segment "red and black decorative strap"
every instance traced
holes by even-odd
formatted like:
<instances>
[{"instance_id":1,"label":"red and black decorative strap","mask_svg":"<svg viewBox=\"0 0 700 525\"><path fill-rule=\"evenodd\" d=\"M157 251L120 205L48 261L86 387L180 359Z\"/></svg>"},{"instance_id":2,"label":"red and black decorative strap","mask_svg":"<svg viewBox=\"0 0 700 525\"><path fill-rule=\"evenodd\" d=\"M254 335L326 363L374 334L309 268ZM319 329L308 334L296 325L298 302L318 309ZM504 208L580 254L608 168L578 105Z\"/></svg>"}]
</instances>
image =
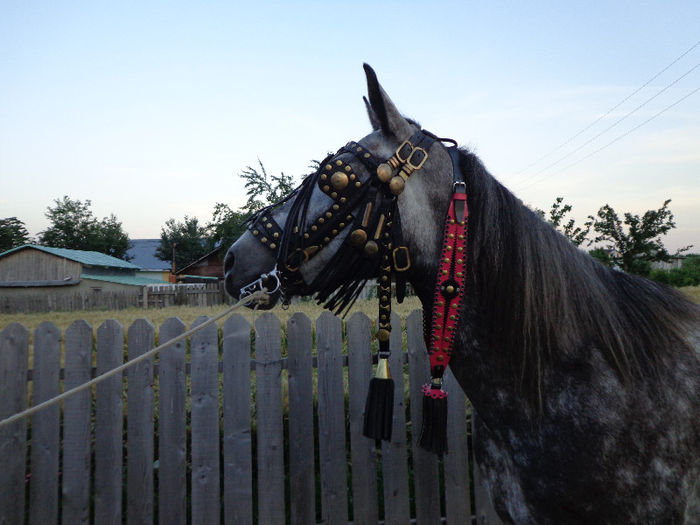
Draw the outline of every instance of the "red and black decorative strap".
<instances>
[{"instance_id":1,"label":"red and black decorative strap","mask_svg":"<svg viewBox=\"0 0 700 525\"><path fill-rule=\"evenodd\" d=\"M442 387L442 378L449 363L460 318L464 294L467 262L467 226L468 216L467 197L464 183L457 181L444 226L442 248L430 319L427 325L430 335L428 346L430 360L431 382L423 386L424 401L423 406L423 426L419 440L419 446L440 455L447 451L446 429L447 413L447 394Z\"/></svg>"}]
</instances>

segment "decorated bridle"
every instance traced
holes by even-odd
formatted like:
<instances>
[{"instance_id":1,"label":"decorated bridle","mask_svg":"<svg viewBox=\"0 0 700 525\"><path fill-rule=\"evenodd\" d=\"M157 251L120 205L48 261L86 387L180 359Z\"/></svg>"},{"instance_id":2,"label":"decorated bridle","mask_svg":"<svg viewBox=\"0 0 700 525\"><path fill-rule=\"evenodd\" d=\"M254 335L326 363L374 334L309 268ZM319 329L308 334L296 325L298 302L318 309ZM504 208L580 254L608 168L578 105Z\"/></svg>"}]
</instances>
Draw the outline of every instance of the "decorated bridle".
<instances>
[{"instance_id":1,"label":"decorated bridle","mask_svg":"<svg viewBox=\"0 0 700 525\"><path fill-rule=\"evenodd\" d=\"M255 238L275 254L276 266L274 270L241 289L241 297L264 288L271 292L280 292L285 303L292 294L303 295L315 293L316 300L331 310L346 311L354 303L367 280L376 275L379 304L377 338L379 344L375 377L371 381L365 410L364 435L377 440L390 440L392 435L394 387L388 365L389 351L392 280L396 283L396 299L402 303L405 293L406 273L411 267L410 253L403 239L397 200L412 173L422 168L428 158L431 147L437 143L449 153L453 164L453 195L444 225L442 247L430 319L424 319L424 333L430 358L431 382L424 385L423 425L419 445L440 455L447 450L446 436L447 394L442 387L442 379L449 362L460 317L466 271L467 222L468 214L465 183L459 165L459 155L454 140L440 138L424 130L419 130L401 144L389 159L381 162L366 148L355 142L349 143L321 162L318 171L306 178L298 188L282 201L258 212L247 221L247 227ZM348 227L350 231L335 254L312 282L307 284L299 272L300 267L333 241ZM312 192L316 186L331 199L332 204L311 222L306 220ZM286 202L290 202L284 228L274 220L272 212ZM370 173L369 181L360 181L352 162L342 160L348 156L362 164ZM443 142L453 143L451 147L444 146Z\"/></svg>"}]
</instances>

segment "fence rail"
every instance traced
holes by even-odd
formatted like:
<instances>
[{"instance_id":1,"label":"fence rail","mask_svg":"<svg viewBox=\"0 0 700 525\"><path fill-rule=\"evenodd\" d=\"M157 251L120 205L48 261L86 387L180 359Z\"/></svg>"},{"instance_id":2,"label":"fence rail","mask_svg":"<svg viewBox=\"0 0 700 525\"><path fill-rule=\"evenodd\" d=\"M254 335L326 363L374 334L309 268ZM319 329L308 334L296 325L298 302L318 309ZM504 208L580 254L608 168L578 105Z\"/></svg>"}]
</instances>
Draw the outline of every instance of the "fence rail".
<instances>
[{"instance_id":1,"label":"fence rail","mask_svg":"<svg viewBox=\"0 0 700 525\"><path fill-rule=\"evenodd\" d=\"M157 363L150 359L65 401L62 411L58 406L0 429L0 524L207 524L367 524L500 523L491 508L469 454L467 402L451 374L445 378L449 393L449 453L441 460L417 447L412 421L421 421L420 385L428 375L420 311L408 316L404 332L396 315L393 320L391 369L398 389L407 394L395 396L393 439L379 447L361 435L364 401L371 373L371 322L364 313L353 314L346 323L326 312L314 324L304 314L293 314L283 332L279 319L264 313L255 322L253 339L250 324L240 315L231 316L218 331L215 324L162 352ZM126 331L117 321L106 321L95 330L85 321L76 321L63 334L51 323L42 323L31 336L25 327L14 323L0 332L0 420L88 380L93 373L103 373L152 348L185 332L185 325L173 317L161 325L158 334L150 322L138 319Z\"/></svg>"}]
</instances>

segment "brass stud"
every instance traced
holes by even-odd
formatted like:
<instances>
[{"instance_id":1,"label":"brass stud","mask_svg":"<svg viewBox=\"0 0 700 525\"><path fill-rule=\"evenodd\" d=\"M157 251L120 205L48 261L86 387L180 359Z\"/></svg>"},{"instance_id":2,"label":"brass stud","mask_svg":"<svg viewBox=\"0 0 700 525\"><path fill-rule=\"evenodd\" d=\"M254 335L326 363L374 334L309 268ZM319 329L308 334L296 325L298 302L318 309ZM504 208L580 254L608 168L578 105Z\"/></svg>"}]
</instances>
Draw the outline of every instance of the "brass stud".
<instances>
[{"instance_id":1,"label":"brass stud","mask_svg":"<svg viewBox=\"0 0 700 525\"><path fill-rule=\"evenodd\" d=\"M268 241L267 237L262 237L261 240L262 243L267 243L267 239Z\"/></svg>"},{"instance_id":2,"label":"brass stud","mask_svg":"<svg viewBox=\"0 0 700 525\"><path fill-rule=\"evenodd\" d=\"M387 296L382 296L381 299L382 301L387 302L389 300Z\"/></svg>"},{"instance_id":3,"label":"brass stud","mask_svg":"<svg viewBox=\"0 0 700 525\"><path fill-rule=\"evenodd\" d=\"M456 316L454 315L450 315L449 318L451 320L455 320L456 318Z\"/></svg>"},{"instance_id":4,"label":"brass stud","mask_svg":"<svg viewBox=\"0 0 700 525\"><path fill-rule=\"evenodd\" d=\"M342 190L348 185L349 181L348 177L344 172L336 171L331 177L331 184L335 190Z\"/></svg>"},{"instance_id":5,"label":"brass stud","mask_svg":"<svg viewBox=\"0 0 700 525\"><path fill-rule=\"evenodd\" d=\"M276 238L274 239L279 238L279 232L274 232L273 235L273 237Z\"/></svg>"},{"instance_id":6,"label":"brass stud","mask_svg":"<svg viewBox=\"0 0 700 525\"><path fill-rule=\"evenodd\" d=\"M365 245L364 249L364 253L368 256L373 256L377 254L379 250L379 248L376 242L372 240L369 240Z\"/></svg>"},{"instance_id":7,"label":"brass stud","mask_svg":"<svg viewBox=\"0 0 700 525\"><path fill-rule=\"evenodd\" d=\"M345 203L347 202L347 198L346 197L342 197L340 200L340 202L344 204Z\"/></svg>"},{"instance_id":8,"label":"brass stud","mask_svg":"<svg viewBox=\"0 0 700 525\"><path fill-rule=\"evenodd\" d=\"M356 175L354 174L350 174L349 178L350 178L351 181L354 181L356 179Z\"/></svg>"},{"instance_id":9,"label":"brass stud","mask_svg":"<svg viewBox=\"0 0 700 525\"><path fill-rule=\"evenodd\" d=\"M457 259L457 264L462 264L463 262L463 260L461 259Z\"/></svg>"},{"instance_id":10,"label":"brass stud","mask_svg":"<svg viewBox=\"0 0 700 525\"><path fill-rule=\"evenodd\" d=\"M449 245L445 248L449 251L453 250L452 249L452 246L449 246Z\"/></svg>"},{"instance_id":11,"label":"brass stud","mask_svg":"<svg viewBox=\"0 0 700 525\"><path fill-rule=\"evenodd\" d=\"M334 215L330 212L326 212L325 214L326 218L330 218Z\"/></svg>"},{"instance_id":12,"label":"brass stud","mask_svg":"<svg viewBox=\"0 0 700 525\"><path fill-rule=\"evenodd\" d=\"M332 235L334 235L334 236L338 234L338 230L337 229L333 229L335 230L332 230Z\"/></svg>"},{"instance_id":13,"label":"brass stud","mask_svg":"<svg viewBox=\"0 0 700 525\"><path fill-rule=\"evenodd\" d=\"M459 252L463 252L464 248L460 246L458 248L457 246L457 251Z\"/></svg>"},{"instance_id":14,"label":"brass stud","mask_svg":"<svg viewBox=\"0 0 700 525\"><path fill-rule=\"evenodd\" d=\"M329 195L334 199L337 198L338 195L337 192L333 192Z\"/></svg>"},{"instance_id":15,"label":"brass stud","mask_svg":"<svg viewBox=\"0 0 700 525\"><path fill-rule=\"evenodd\" d=\"M320 217L318 220L319 223L322 224L326 221L325 220L323 217Z\"/></svg>"},{"instance_id":16,"label":"brass stud","mask_svg":"<svg viewBox=\"0 0 700 525\"><path fill-rule=\"evenodd\" d=\"M266 226L266 228L270 229L272 228L272 224L271 223L267 223Z\"/></svg>"},{"instance_id":17,"label":"brass stud","mask_svg":"<svg viewBox=\"0 0 700 525\"><path fill-rule=\"evenodd\" d=\"M347 221L351 221L352 219L352 215L347 215L346 218Z\"/></svg>"},{"instance_id":18,"label":"brass stud","mask_svg":"<svg viewBox=\"0 0 700 525\"><path fill-rule=\"evenodd\" d=\"M331 164L327 164L325 167L326 170L330 171L332 169L332 165Z\"/></svg>"},{"instance_id":19,"label":"brass stud","mask_svg":"<svg viewBox=\"0 0 700 525\"><path fill-rule=\"evenodd\" d=\"M340 207L338 204L334 204L332 207L332 208L334 211L338 211Z\"/></svg>"},{"instance_id":20,"label":"brass stud","mask_svg":"<svg viewBox=\"0 0 700 525\"><path fill-rule=\"evenodd\" d=\"M345 223L340 223L339 226L340 229L343 229L345 227Z\"/></svg>"},{"instance_id":21,"label":"brass stud","mask_svg":"<svg viewBox=\"0 0 700 525\"><path fill-rule=\"evenodd\" d=\"M449 294L450 294L454 293L455 289L454 286L450 285L449 284L446 288L446 292Z\"/></svg>"},{"instance_id":22,"label":"brass stud","mask_svg":"<svg viewBox=\"0 0 700 525\"><path fill-rule=\"evenodd\" d=\"M329 237L325 237L324 240L325 244L326 243L330 242L330 238Z\"/></svg>"},{"instance_id":23,"label":"brass stud","mask_svg":"<svg viewBox=\"0 0 700 525\"><path fill-rule=\"evenodd\" d=\"M303 239L307 239L309 238L309 234L308 233L304 233L303 237L305 238Z\"/></svg>"},{"instance_id":24,"label":"brass stud","mask_svg":"<svg viewBox=\"0 0 700 525\"><path fill-rule=\"evenodd\" d=\"M461 234L458 237L459 240L464 240L465 236Z\"/></svg>"},{"instance_id":25,"label":"brass stud","mask_svg":"<svg viewBox=\"0 0 700 525\"><path fill-rule=\"evenodd\" d=\"M330 190L330 186L328 185L324 185L322 188L322 190L326 193L328 193Z\"/></svg>"},{"instance_id":26,"label":"brass stud","mask_svg":"<svg viewBox=\"0 0 700 525\"><path fill-rule=\"evenodd\" d=\"M360 229L355 229L357 230L352 231L350 235L350 243L352 246L359 247L364 245L367 241L367 234L364 230Z\"/></svg>"},{"instance_id":27,"label":"brass stud","mask_svg":"<svg viewBox=\"0 0 700 525\"><path fill-rule=\"evenodd\" d=\"M355 187L358 188L362 186L360 185L362 185L360 181L356 181L358 182L355 182Z\"/></svg>"},{"instance_id":28,"label":"brass stud","mask_svg":"<svg viewBox=\"0 0 700 525\"><path fill-rule=\"evenodd\" d=\"M320 178L323 181L327 180L327 176L326 174L322 174Z\"/></svg>"},{"instance_id":29,"label":"brass stud","mask_svg":"<svg viewBox=\"0 0 700 525\"><path fill-rule=\"evenodd\" d=\"M394 176L389 183L389 188L392 194L397 196L401 194L404 190L405 186L405 181L400 176Z\"/></svg>"},{"instance_id":30,"label":"brass stud","mask_svg":"<svg viewBox=\"0 0 700 525\"><path fill-rule=\"evenodd\" d=\"M318 227L315 225L314 224L311 228L312 231L317 231Z\"/></svg>"},{"instance_id":31,"label":"brass stud","mask_svg":"<svg viewBox=\"0 0 700 525\"><path fill-rule=\"evenodd\" d=\"M255 236L259 235L259 231L257 230L253 230L253 232L252 232L254 236Z\"/></svg>"},{"instance_id":32,"label":"brass stud","mask_svg":"<svg viewBox=\"0 0 700 525\"><path fill-rule=\"evenodd\" d=\"M381 342L385 342L389 341L390 337L390 332L386 329L380 329L377 333L377 339Z\"/></svg>"},{"instance_id":33,"label":"brass stud","mask_svg":"<svg viewBox=\"0 0 700 525\"><path fill-rule=\"evenodd\" d=\"M444 360L444 355L441 354L436 357L436 358L438 362L443 362Z\"/></svg>"},{"instance_id":34,"label":"brass stud","mask_svg":"<svg viewBox=\"0 0 700 525\"><path fill-rule=\"evenodd\" d=\"M350 172L352 168L350 167L352 166L347 165L346 167L345 165L345 170L346 172Z\"/></svg>"},{"instance_id":35,"label":"brass stud","mask_svg":"<svg viewBox=\"0 0 700 525\"><path fill-rule=\"evenodd\" d=\"M275 243L271 243L270 246L271 249L276 249L276 247L277 247Z\"/></svg>"},{"instance_id":36,"label":"brass stud","mask_svg":"<svg viewBox=\"0 0 700 525\"><path fill-rule=\"evenodd\" d=\"M343 164L341 160L336 160L336 165L338 166L342 166L342 164Z\"/></svg>"},{"instance_id":37,"label":"brass stud","mask_svg":"<svg viewBox=\"0 0 700 525\"><path fill-rule=\"evenodd\" d=\"M360 147L358 146L356 150L357 152L361 152L362 151L362 147Z\"/></svg>"},{"instance_id":38,"label":"brass stud","mask_svg":"<svg viewBox=\"0 0 700 525\"><path fill-rule=\"evenodd\" d=\"M393 170L390 165L386 163L383 163L378 166L377 171L377 176L379 180L383 183L388 182L391 178Z\"/></svg>"},{"instance_id":39,"label":"brass stud","mask_svg":"<svg viewBox=\"0 0 700 525\"><path fill-rule=\"evenodd\" d=\"M365 159L370 158L371 155L369 153L365 153L364 156Z\"/></svg>"},{"instance_id":40,"label":"brass stud","mask_svg":"<svg viewBox=\"0 0 700 525\"><path fill-rule=\"evenodd\" d=\"M454 234L450 233L448 236L448 238L452 239L454 238Z\"/></svg>"}]
</instances>

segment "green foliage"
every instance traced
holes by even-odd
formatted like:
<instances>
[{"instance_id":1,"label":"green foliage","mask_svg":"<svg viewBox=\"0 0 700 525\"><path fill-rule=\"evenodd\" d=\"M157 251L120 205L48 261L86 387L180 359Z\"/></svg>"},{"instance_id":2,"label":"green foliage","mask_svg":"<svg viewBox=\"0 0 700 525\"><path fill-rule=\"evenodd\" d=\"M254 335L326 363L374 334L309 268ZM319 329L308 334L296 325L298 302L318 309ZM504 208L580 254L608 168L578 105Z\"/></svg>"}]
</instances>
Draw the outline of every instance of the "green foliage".
<instances>
[{"instance_id":1,"label":"green foliage","mask_svg":"<svg viewBox=\"0 0 700 525\"><path fill-rule=\"evenodd\" d=\"M683 260L681 268L676 268L669 270L659 269L655 269L650 272L649 277L656 281L676 287L696 286L700 285L700 255L689 255Z\"/></svg>"},{"instance_id":2,"label":"green foliage","mask_svg":"<svg viewBox=\"0 0 700 525\"><path fill-rule=\"evenodd\" d=\"M572 205L563 203L564 197L557 197L551 207L549 213L549 218L545 217L545 212L535 208L535 212L548 222L575 245L580 246L586 239L590 231L592 225L591 221L584 223L583 227L577 227L573 218L566 219L566 215L570 213L572 209Z\"/></svg>"},{"instance_id":3,"label":"green foliage","mask_svg":"<svg viewBox=\"0 0 700 525\"><path fill-rule=\"evenodd\" d=\"M243 170L240 175L245 181L248 199L246 203L241 209L242 213L251 214L266 206L277 202L289 194L294 188L294 177L285 175L283 172L278 175L268 175L262 162L258 160L260 170L250 166Z\"/></svg>"},{"instance_id":4,"label":"green foliage","mask_svg":"<svg viewBox=\"0 0 700 525\"><path fill-rule=\"evenodd\" d=\"M0 219L0 253L13 248L29 243L30 241L29 235L23 222L15 217L10 217L8 218Z\"/></svg>"},{"instance_id":5,"label":"green foliage","mask_svg":"<svg viewBox=\"0 0 700 525\"><path fill-rule=\"evenodd\" d=\"M167 221L165 225L161 230L161 237L160 244L156 251L156 257L165 261L171 261L173 258L173 248L175 248L174 255L176 269L179 269L190 264L208 253L208 246L205 241L206 233L206 228L200 225L196 217L190 217L186 215L183 222L178 222L171 218Z\"/></svg>"},{"instance_id":6,"label":"green foliage","mask_svg":"<svg viewBox=\"0 0 700 525\"><path fill-rule=\"evenodd\" d=\"M40 233L39 241L42 245L54 247L80 250L95 251L123 259L127 259L126 253L129 248L129 239L127 234L123 231L121 222L113 214L98 221L90 209L91 201L72 200L68 196L64 196L62 200L55 198L53 207L49 206L45 215L51 221L48 229Z\"/></svg>"},{"instance_id":7,"label":"green foliage","mask_svg":"<svg viewBox=\"0 0 700 525\"><path fill-rule=\"evenodd\" d=\"M669 261L672 256L665 248L661 240L662 236L675 227L674 217L668 206L670 198L658 210L649 210L641 216L625 213L623 222L613 208L607 204L601 207L597 213L597 217L589 216L593 229L597 235L591 243L603 243L603 247L607 249L611 265L618 267L624 271L641 275L649 275L651 268L651 263L659 261ZM677 251L675 255L685 252L691 247L685 247Z\"/></svg>"},{"instance_id":8,"label":"green foliage","mask_svg":"<svg viewBox=\"0 0 700 525\"><path fill-rule=\"evenodd\" d=\"M600 248L596 248L588 252L590 256L596 259L601 263L606 266L612 266L612 261L610 255L606 249Z\"/></svg>"},{"instance_id":9,"label":"green foliage","mask_svg":"<svg viewBox=\"0 0 700 525\"><path fill-rule=\"evenodd\" d=\"M211 221L206 225L207 244L208 250L212 251L219 242L227 249L236 240L247 230L243 222L251 215L241 210L237 211L232 210L227 204L221 203L216 203Z\"/></svg>"}]
</instances>

